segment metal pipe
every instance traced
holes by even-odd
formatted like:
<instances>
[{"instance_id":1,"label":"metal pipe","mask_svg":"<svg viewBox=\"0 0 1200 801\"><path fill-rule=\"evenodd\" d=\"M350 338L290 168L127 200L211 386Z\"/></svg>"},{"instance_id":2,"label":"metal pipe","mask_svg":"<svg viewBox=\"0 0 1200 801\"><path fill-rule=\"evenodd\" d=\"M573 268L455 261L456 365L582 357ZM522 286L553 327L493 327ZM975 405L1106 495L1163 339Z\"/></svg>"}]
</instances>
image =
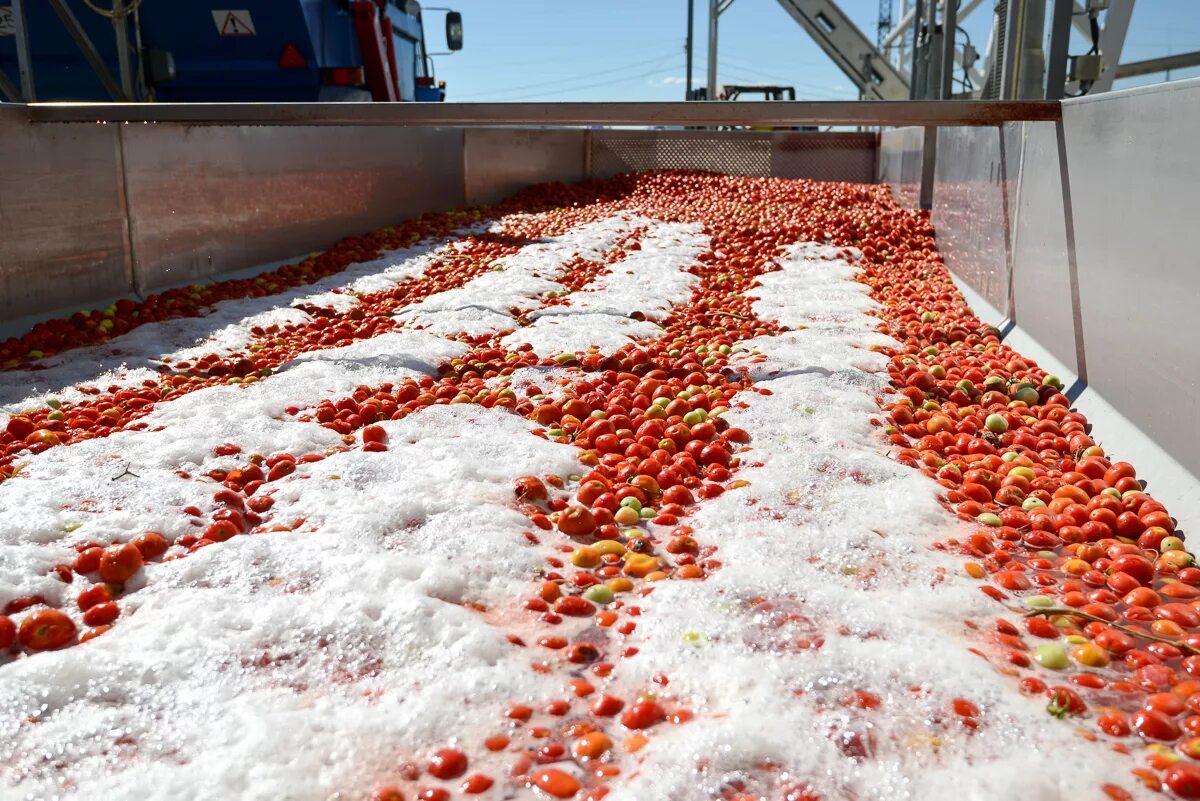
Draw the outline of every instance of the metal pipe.
<instances>
[{"instance_id":1,"label":"metal pipe","mask_svg":"<svg viewBox=\"0 0 1200 801\"><path fill-rule=\"evenodd\" d=\"M1050 48L1044 97L1048 100L1058 100L1064 96L1067 71L1068 54L1071 31L1071 20L1073 9L1073 0L1054 0L1050 39Z\"/></svg>"},{"instance_id":2,"label":"metal pipe","mask_svg":"<svg viewBox=\"0 0 1200 801\"><path fill-rule=\"evenodd\" d=\"M1200 65L1200 51L1195 51L1119 65L1116 69L1115 77L1119 79L1163 72L1175 69L1181 69Z\"/></svg>"},{"instance_id":3,"label":"metal pipe","mask_svg":"<svg viewBox=\"0 0 1200 801\"><path fill-rule=\"evenodd\" d=\"M132 70L129 52L129 43L126 6L126 0L113 0L112 22L114 26L115 32L121 87L126 98L133 98L134 94Z\"/></svg>"},{"instance_id":4,"label":"metal pipe","mask_svg":"<svg viewBox=\"0 0 1200 801\"><path fill-rule=\"evenodd\" d=\"M883 41L883 45L884 49L890 47L905 31L908 26L912 23L916 9L914 8L905 13L886 36Z\"/></svg>"},{"instance_id":5,"label":"metal pipe","mask_svg":"<svg viewBox=\"0 0 1200 801\"><path fill-rule=\"evenodd\" d=\"M686 50L686 79L685 100L692 100L692 86L694 34L694 0L687 0L687 27Z\"/></svg>"},{"instance_id":6,"label":"metal pipe","mask_svg":"<svg viewBox=\"0 0 1200 801\"><path fill-rule=\"evenodd\" d=\"M36 93L32 61L29 41L25 0L12 0L11 10L14 26L14 32L21 89L21 94L25 102L31 103L36 101Z\"/></svg>"},{"instance_id":7,"label":"metal pipe","mask_svg":"<svg viewBox=\"0 0 1200 801\"><path fill-rule=\"evenodd\" d=\"M709 0L709 19L707 65L707 101L717 100L717 54L718 38L719 0Z\"/></svg>"},{"instance_id":8,"label":"metal pipe","mask_svg":"<svg viewBox=\"0 0 1200 801\"><path fill-rule=\"evenodd\" d=\"M810 125L994 125L1006 121L1055 121L1061 117L1061 103L1050 101L1001 102L966 100L942 101L874 101L867 103L848 101L781 101L762 103L685 102L443 103L196 103L117 104L113 103L41 103L13 108L35 122L141 122L204 125L243 125L266 124L299 125L489 126L523 125L552 126L681 125L793 126Z\"/></svg>"}]
</instances>

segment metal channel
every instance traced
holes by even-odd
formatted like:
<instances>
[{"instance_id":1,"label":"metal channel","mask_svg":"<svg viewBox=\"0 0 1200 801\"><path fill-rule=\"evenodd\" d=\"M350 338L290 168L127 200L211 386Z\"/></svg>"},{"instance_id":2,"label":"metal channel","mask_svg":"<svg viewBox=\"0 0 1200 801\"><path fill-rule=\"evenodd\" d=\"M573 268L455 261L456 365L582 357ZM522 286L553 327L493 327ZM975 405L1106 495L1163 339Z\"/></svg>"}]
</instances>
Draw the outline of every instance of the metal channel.
<instances>
[{"instance_id":1,"label":"metal channel","mask_svg":"<svg viewBox=\"0 0 1200 801\"><path fill-rule=\"evenodd\" d=\"M684 126L726 125L791 127L804 125L923 126L991 126L1008 121L1055 121L1061 118L1061 105L1055 101L996 102L992 101L948 100L942 101L784 101L768 103L692 102L541 103L285 103L199 104L43 103L24 106L30 122L176 122L197 125L256 125L525 126L605 126L609 125Z\"/></svg>"}]
</instances>

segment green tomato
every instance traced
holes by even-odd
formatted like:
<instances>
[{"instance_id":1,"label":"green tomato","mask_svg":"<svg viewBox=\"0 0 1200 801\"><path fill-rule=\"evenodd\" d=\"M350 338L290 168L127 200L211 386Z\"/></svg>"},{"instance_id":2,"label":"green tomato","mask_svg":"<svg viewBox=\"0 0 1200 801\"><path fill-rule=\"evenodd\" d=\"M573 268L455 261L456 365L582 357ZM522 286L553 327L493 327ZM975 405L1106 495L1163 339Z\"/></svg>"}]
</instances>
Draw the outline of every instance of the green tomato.
<instances>
[{"instance_id":1,"label":"green tomato","mask_svg":"<svg viewBox=\"0 0 1200 801\"><path fill-rule=\"evenodd\" d=\"M1001 415L997 413L993 413L988 416L985 421L985 425L988 430L996 434L1004 434L1008 429L1008 424L1005 418Z\"/></svg>"},{"instance_id":2,"label":"green tomato","mask_svg":"<svg viewBox=\"0 0 1200 801\"><path fill-rule=\"evenodd\" d=\"M1037 390L1030 385L1024 384L1014 393L1013 398L1022 402L1028 405L1034 405L1040 400Z\"/></svg>"},{"instance_id":3,"label":"green tomato","mask_svg":"<svg viewBox=\"0 0 1200 801\"><path fill-rule=\"evenodd\" d=\"M583 597L590 601L599 605L605 605L612 602L614 598L613 590L603 584L595 584L584 591Z\"/></svg>"},{"instance_id":4,"label":"green tomato","mask_svg":"<svg viewBox=\"0 0 1200 801\"><path fill-rule=\"evenodd\" d=\"M1069 661L1065 650L1060 646L1053 644L1044 644L1036 648L1033 655L1035 660L1040 666L1052 670L1061 670L1066 669L1069 665Z\"/></svg>"}]
</instances>

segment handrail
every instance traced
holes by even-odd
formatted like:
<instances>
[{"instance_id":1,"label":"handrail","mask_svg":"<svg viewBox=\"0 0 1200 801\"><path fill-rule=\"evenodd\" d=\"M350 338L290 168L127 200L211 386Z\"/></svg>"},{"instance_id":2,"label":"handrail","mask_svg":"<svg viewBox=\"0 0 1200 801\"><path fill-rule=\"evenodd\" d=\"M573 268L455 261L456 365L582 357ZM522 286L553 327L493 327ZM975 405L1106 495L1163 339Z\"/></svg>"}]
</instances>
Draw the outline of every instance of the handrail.
<instances>
[{"instance_id":1,"label":"handrail","mask_svg":"<svg viewBox=\"0 0 1200 801\"><path fill-rule=\"evenodd\" d=\"M30 122L179 123L194 125L374 125L425 126L548 126L597 127L630 125L647 126L765 126L788 127L810 125L905 126L982 126L1021 121L1059 121L1062 107L1057 101L781 101L747 103L717 102L425 103L38 103L21 106Z\"/></svg>"}]
</instances>

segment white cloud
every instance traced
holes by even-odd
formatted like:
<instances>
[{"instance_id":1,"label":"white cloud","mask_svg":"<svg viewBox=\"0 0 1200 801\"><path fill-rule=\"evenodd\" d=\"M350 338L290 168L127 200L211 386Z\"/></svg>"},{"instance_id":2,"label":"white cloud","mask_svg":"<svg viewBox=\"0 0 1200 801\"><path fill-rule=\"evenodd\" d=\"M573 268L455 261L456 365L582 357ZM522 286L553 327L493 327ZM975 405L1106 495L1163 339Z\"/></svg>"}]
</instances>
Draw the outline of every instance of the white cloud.
<instances>
[{"instance_id":1,"label":"white cloud","mask_svg":"<svg viewBox=\"0 0 1200 801\"><path fill-rule=\"evenodd\" d=\"M676 86L685 85L687 81L686 77L680 76L669 76L662 78L648 81L651 85L660 86Z\"/></svg>"}]
</instances>

